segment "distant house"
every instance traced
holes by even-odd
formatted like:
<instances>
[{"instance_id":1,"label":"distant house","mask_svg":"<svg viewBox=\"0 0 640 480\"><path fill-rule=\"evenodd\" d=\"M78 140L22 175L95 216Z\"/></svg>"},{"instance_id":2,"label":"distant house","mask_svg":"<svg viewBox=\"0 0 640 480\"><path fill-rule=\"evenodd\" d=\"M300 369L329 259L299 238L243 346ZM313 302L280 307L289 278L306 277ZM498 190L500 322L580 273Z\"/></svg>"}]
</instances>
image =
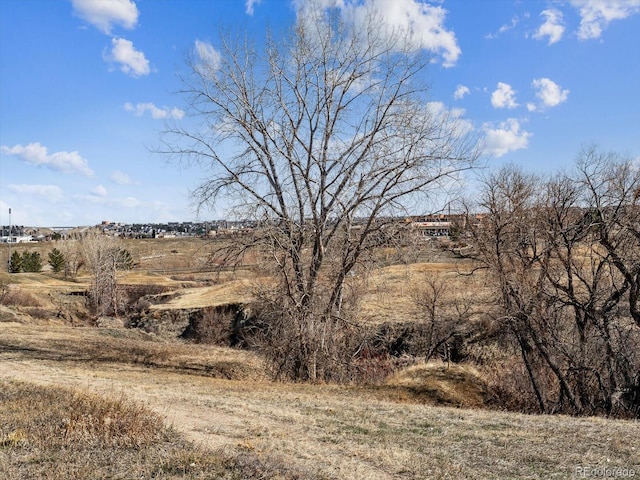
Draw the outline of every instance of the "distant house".
<instances>
[{"instance_id":1,"label":"distant house","mask_svg":"<svg viewBox=\"0 0 640 480\"><path fill-rule=\"evenodd\" d=\"M23 243L34 242L34 238L30 235L22 236L11 235L13 236L6 236L0 237L0 242L3 243Z\"/></svg>"}]
</instances>

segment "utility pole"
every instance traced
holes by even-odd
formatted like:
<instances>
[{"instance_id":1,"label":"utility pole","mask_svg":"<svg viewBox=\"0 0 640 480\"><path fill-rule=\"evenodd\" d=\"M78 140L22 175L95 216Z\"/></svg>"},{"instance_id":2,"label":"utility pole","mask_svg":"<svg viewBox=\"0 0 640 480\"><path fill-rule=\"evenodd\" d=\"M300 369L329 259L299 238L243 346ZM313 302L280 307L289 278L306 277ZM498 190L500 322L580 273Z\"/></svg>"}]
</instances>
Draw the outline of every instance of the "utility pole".
<instances>
[{"instance_id":1,"label":"utility pole","mask_svg":"<svg viewBox=\"0 0 640 480\"><path fill-rule=\"evenodd\" d=\"M8 253L8 262L7 264L8 272L11 273L11 237L12 233L11 216L11 208L9 208L9 227L8 242L9 246Z\"/></svg>"}]
</instances>

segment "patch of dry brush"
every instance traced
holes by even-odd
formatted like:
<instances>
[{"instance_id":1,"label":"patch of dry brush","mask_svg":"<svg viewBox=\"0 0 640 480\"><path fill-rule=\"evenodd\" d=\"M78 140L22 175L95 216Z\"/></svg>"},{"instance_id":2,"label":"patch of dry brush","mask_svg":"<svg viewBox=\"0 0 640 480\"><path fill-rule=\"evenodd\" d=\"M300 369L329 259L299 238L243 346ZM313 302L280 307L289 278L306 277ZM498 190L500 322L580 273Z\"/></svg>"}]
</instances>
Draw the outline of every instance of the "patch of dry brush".
<instances>
[{"instance_id":1,"label":"patch of dry brush","mask_svg":"<svg viewBox=\"0 0 640 480\"><path fill-rule=\"evenodd\" d=\"M261 459L246 453L240 455L205 450L186 441L174 430L165 426L161 417L139 404L130 402L123 397L105 397L75 389L50 386L39 386L29 383L0 380L0 478L44 478L52 480L126 478L182 479L239 479L278 478L285 479L314 478L269 459Z\"/></svg>"}]
</instances>

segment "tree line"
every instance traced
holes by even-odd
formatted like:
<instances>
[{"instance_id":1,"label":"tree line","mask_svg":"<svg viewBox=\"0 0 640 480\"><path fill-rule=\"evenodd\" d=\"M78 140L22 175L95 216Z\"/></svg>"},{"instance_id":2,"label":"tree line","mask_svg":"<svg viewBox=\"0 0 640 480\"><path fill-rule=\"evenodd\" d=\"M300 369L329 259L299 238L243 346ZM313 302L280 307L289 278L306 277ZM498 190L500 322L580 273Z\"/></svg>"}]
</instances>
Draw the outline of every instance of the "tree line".
<instances>
[{"instance_id":1,"label":"tree line","mask_svg":"<svg viewBox=\"0 0 640 480\"><path fill-rule=\"evenodd\" d=\"M86 268L91 275L92 280L89 295L91 307L97 316L118 314L121 302L119 298L118 271L129 270L134 267L134 261L130 252L121 246L118 239L104 235L99 232L89 232L84 234L77 239L67 240L61 243L59 248L54 248L48 254L48 264L54 274L63 273L65 277L75 277L81 268ZM43 261L39 252L25 251L21 253L14 251L11 256L9 263L9 273L32 272L41 272L43 268Z\"/></svg>"},{"instance_id":2,"label":"tree line","mask_svg":"<svg viewBox=\"0 0 640 480\"><path fill-rule=\"evenodd\" d=\"M483 182L479 200L472 208L486 214L481 222L469 223L473 253L469 255L488 273L497 300L493 310L486 313L492 318L501 340L509 344L518 352L526 394L541 412L567 412L579 414L610 414L628 407L640 414L640 170L631 159L589 146L580 154L573 171L558 173L545 177L527 173L518 167L508 166L488 175Z\"/></svg>"}]
</instances>

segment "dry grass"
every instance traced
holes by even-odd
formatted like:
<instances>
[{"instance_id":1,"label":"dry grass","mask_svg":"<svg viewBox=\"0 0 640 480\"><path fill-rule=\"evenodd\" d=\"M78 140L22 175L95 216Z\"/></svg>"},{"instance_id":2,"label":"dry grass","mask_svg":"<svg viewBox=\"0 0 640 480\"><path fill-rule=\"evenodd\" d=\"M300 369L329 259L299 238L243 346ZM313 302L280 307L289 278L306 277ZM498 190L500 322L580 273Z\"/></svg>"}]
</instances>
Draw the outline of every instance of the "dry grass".
<instances>
[{"instance_id":1,"label":"dry grass","mask_svg":"<svg viewBox=\"0 0 640 480\"><path fill-rule=\"evenodd\" d=\"M640 430L638 421L522 415L468 408L482 405L488 394L483 378L470 367L432 364L410 367L378 386L301 385L267 382L260 358L247 352L165 340L133 330L80 328L57 325L43 326L5 322L0 324L0 478L311 478L361 479L488 478L575 478L576 466L628 468L640 476ZM122 276L123 283L163 285L178 295L160 308L190 308L236 302L246 297L252 278L246 270L219 277L197 270L208 248L197 240L134 241L126 246L136 258L144 258L139 268ZM481 278L457 275L459 264L443 262L380 267L358 286L363 296L362 315L372 324L385 321L408 321L418 314L411 296L426 276L437 274L444 277L453 290L482 303L487 302L489 293ZM10 280L45 304L57 293L82 290L84 278L69 283L45 274L13 274ZM125 427L104 434L105 420L121 409L155 424L156 434L129 438ZM76 398L77 421L78 448L71 448L52 433L64 426L70 410L66 398ZM138 405L142 404L173 425L174 430L164 428ZM14 384L11 379L28 379L38 386ZM196 444L186 444L177 431ZM143 431L142 419L135 429Z\"/></svg>"},{"instance_id":2,"label":"dry grass","mask_svg":"<svg viewBox=\"0 0 640 480\"><path fill-rule=\"evenodd\" d=\"M415 320L418 314L418 308L413 298L423 287L427 279L438 276L445 280L449 291L468 299L478 306L490 302L490 293L481 275L468 275L471 267L463 263L438 262L434 263L418 263L406 265L393 265L377 269L371 272L364 285L361 297L361 310L363 317L375 324L386 322L399 322Z\"/></svg>"},{"instance_id":3,"label":"dry grass","mask_svg":"<svg viewBox=\"0 0 640 480\"><path fill-rule=\"evenodd\" d=\"M161 418L139 405L127 401L121 396L117 398L106 398L73 389L54 387L45 388L20 382L3 382L1 394L3 406L2 437L1 446L14 446L25 443L33 448L40 449L55 447L68 447L80 443L87 445L102 447L141 447L164 439L169 433L165 429Z\"/></svg>"},{"instance_id":4,"label":"dry grass","mask_svg":"<svg viewBox=\"0 0 640 480\"><path fill-rule=\"evenodd\" d=\"M640 465L637 448L640 438L637 422L531 416L406 404L381 400L363 390L322 386L237 382L169 375L158 372L112 371L105 369L90 376L74 369L75 381L101 390L108 384L124 389L137 398L149 398L150 404L173 421L176 429L184 432L216 451L225 451L234 461L252 465L261 473L254 478L286 478L267 473L275 465L287 465L291 472L307 472L297 478L368 479L479 478L571 478L576 466L613 466L639 469ZM78 462L85 452L60 452L57 463ZM152 464L166 465L166 461L143 453ZM176 470L156 465L156 470ZM53 372L47 367L40 374ZM234 478L253 478L246 474ZM205 478L226 478L212 475Z\"/></svg>"},{"instance_id":5,"label":"dry grass","mask_svg":"<svg viewBox=\"0 0 640 480\"><path fill-rule=\"evenodd\" d=\"M161 305L152 306L152 309L178 309L199 308L249 302L252 298L251 293L251 283L246 279L241 280L232 280L214 286L194 288L187 288L177 291L178 295L171 300Z\"/></svg>"},{"instance_id":6,"label":"dry grass","mask_svg":"<svg viewBox=\"0 0 640 480\"><path fill-rule=\"evenodd\" d=\"M122 478L191 479L218 478L222 479L263 478L264 473L269 471L284 479L303 478L300 474L274 462L266 462L248 455L241 456L209 451L186 441L173 429L167 428L158 414L139 404L126 400L123 396L113 397L98 395L77 389L38 385L0 379L0 474L1 478L92 479Z\"/></svg>"},{"instance_id":7,"label":"dry grass","mask_svg":"<svg viewBox=\"0 0 640 480\"><path fill-rule=\"evenodd\" d=\"M171 432L148 436L135 447L127 437L126 427L106 436L98 430L88 436L87 448L72 449L59 446L45 451L20 441L30 438L24 425L1 418L3 446L0 450L0 468L11 468L3 478L80 478L97 465L98 478L196 478L334 478L338 479L509 478L572 478L576 466L633 468L640 475L640 430L638 422L556 416L531 416L473 409L438 407L424 403L425 397L411 396L412 389L438 387L452 404L461 390L471 398L472 379L482 384L474 370L435 364L410 368L379 387L271 383L264 380L232 380L185 374L189 369L150 368L121 358L123 363L89 361L77 352L96 352L97 342L103 341L110 350L110 335L122 335L113 331L100 332L94 329L57 329L48 333L41 327L3 324L0 378L10 379L27 378L57 395L41 402L43 408L61 403L60 415L69 415L68 403L59 399L58 386L83 389L107 398L109 406L101 407L93 401L76 400L78 406L94 412L111 412L125 407L125 400L144 404L162 416L189 440L209 448L215 455L199 448L179 447ZM120 352L152 343L173 353L174 344L133 337L113 336L127 345ZM202 358L205 350L221 359L236 352L190 345L196 358ZM27 420L26 412L36 412L37 401L25 400L11 408ZM87 425L102 426L113 413L93 414L98 420ZM58 417L46 417L40 424L65 425ZM5 411L11 403L2 399L0 410ZM145 430L141 420L135 429ZM79 393L76 398L95 398ZM141 411L136 406L127 416ZM130 473L121 473L126 466L132 469ZM28 475L15 475L24 468ZM8 349L7 344L21 347Z\"/></svg>"},{"instance_id":8,"label":"dry grass","mask_svg":"<svg viewBox=\"0 0 640 480\"><path fill-rule=\"evenodd\" d=\"M75 362L86 362L92 364L117 363L135 365L230 379L255 379L264 378L264 368L260 358L247 351L218 347L189 344L177 341L164 340L137 330L79 327L24 325L4 323L0 340L0 352L18 359L26 357L52 361Z\"/></svg>"},{"instance_id":9,"label":"dry grass","mask_svg":"<svg viewBox=\"0 0 640 480\"><path fill-rule=\"evenodd\" d=\"M203 263L211 248L210 244L200 239L166 239L146 240L125 240L126 248L132 252L138 265L134 270L119 273L119 282L123 285L153 285L165 288L172 298L165 303L150 306L151 310L188 309L250 302L257 280L263 285L269 279L256 277L256 273L250 270L242 270L220 273L200 271L191 259L197 257L199 265ZM419 313L412 296L428 276L439 275L447 278L452 288L473 297L477 302L486 296L486 288L478 277L459 276L458 271L467 267L450 261L435 262L404 265L391 265L374 269L365 276L356 277L358 285L354 286L361 301L361 316L370 326L386 322L400 322L414 320ZM13 284L12 288L18 288L25 298L32 298L45 308L60 311L60 305L69 303L71 295L89 289L90 278L82 275L74 279L65 279L46 273L4 275L0 281Z\"/></svg>"},{"instance_id":10,"label":"dry grass","mask_svg":"<svg viewBox=\"0 0 640 480\"><path fill-rule=\"evenodd\" d=\"M251 301L251 293L256 281L262 285L269 280L259 276L252 268L239 269L235 271L213 272L207 262L212 249L216 248L216 243L209 240L197 238L178 239L149 239L123 240L124 248L130 251L136 263L136 269L118 274L121 285L159 285L177 294L168 304L154 306L153 309L175 309L198 308ZM411 298L412 292L422 284L424 279L435 274L447 276L453 289L462 292L478 301L484 301L488 293L480 277L459 276L459 271L469 271L469 265L451 258L444 254L429 250L423 256L432 256L431 260L418 263L388 265L384 258L379 259L385 266L375 268L368 272L357 272L355 289L361 300L361 312L364 319L371 324L412 320L417 314L415 303ZM0 274L0 282L16 284L26 295L31 294L47 307L55 308L60 295L80 292L88 288L91 279L82 273L76 279L66 279L48 273ZM44 259L50 250L56 246L54 241L19 248L39 250Z\"/></svg>"},{"instance_id":11,"label":"dry grass","mask_svg":"<svg viewBox=\"0 0 640 480\"><path fill-rule=\"evenodd\" d=\"M31 293L22 289L16 285L9 285L5 287L0 286L0 305L10 306L39 307L41 306L41 302Z\"/></svg>"},{"instance_id":12,"label":"dry grass","mask_svg":"<svg viewBox=\"0 0 640 480\"><path fill-rule=\"evenodd\" d=\"M458 364L449 365L439 362L429 362L431 363L413 365L390 376L380 390L398 399L405 399L411 401L470 408L480 408L486 406L491 397L487 386L480 373L473 366Z\"/></svg>"}]
</instances>

